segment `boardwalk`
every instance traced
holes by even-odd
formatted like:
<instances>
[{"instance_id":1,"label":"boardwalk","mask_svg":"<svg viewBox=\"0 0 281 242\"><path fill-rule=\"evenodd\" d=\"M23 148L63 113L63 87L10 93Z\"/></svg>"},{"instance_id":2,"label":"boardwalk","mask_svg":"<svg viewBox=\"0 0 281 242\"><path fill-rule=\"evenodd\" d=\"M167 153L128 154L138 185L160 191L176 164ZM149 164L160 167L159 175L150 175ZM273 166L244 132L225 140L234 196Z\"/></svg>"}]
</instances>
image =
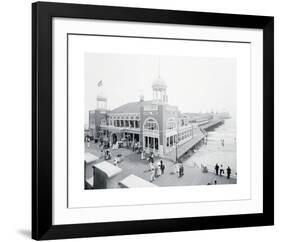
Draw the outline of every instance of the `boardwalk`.
<instances>
[{"instance_id":1,"label":"boardwalk","mask_svg":"<svg viewBox=\"0 0 281 242\"><path fill-rule=\"evenodd\" d=\"M180 178L179 178L177 173L175 173L175 165L171 164L168 165L170 165L167 170L167 174L156 179L155 184L161 186L177 186L198 185L206 185L209 183L214 184L215 179L216 180L218 185L221 184L236 184L236 179L230 178L232 179L228 179L224 176L217 176L212 172L204 173L198 168L189 166L186 164L184 164L184 174L185 175Z\"/></svg>"},{"instance_id":2,"label":"boardwalk","mask_svg":"<svg viewBox=\"0 0 281 242\"><path fill-rule=\"evenodd\" d=\"M236 184L236 179L228 179L225 177L216 176L214 173L202 173L200 169L189 165L188 162L184 163L184 175L180 179L176 172L176 168L173 162L164 159L165 167L165 173L156 179L153 183L158 186L176 186L199 185L206 185L209 183L213 183L215 179L218 184ZM122 153L124 157L124 161L117 165L122 169L122 172L113 178L109 184L109 188L119 188L118 182L122 180L126 177L132 174L138 176L147 181L150 181L151 173L149 170L149 163L145 160L141 160L139 154L134 153L130 150L126 149L121 149L112 151L113 157L117 155L118 153ZM100 152L98 146L95 144L91 144L90 148L85 147L85 151L100 156ZM87 168L87 176L89 177L92 172L92 168L90 164ZM96 163L100 162L104 159L99 159ZM113 164L113 160L109 160L109 162Z\"/></svg>"}]
</instances>

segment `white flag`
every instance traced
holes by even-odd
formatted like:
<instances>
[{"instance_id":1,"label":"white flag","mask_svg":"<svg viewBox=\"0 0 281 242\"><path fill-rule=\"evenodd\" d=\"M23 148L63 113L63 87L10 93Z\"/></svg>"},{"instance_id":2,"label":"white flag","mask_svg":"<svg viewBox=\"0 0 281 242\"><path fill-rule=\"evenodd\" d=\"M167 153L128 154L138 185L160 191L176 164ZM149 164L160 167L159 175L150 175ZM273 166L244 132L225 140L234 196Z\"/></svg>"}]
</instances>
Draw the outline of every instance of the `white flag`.
<instances>
[{"instance_id":1,"label":"white flag","mask_svg":"<svg viewBox=\"0 0 281 242\"><path fill-rule=\"evenodd\" d=\"M103 85L102 80L100 80L97 85L99 86L97 87L101 87Z\"/></svg>"}]
</instances>

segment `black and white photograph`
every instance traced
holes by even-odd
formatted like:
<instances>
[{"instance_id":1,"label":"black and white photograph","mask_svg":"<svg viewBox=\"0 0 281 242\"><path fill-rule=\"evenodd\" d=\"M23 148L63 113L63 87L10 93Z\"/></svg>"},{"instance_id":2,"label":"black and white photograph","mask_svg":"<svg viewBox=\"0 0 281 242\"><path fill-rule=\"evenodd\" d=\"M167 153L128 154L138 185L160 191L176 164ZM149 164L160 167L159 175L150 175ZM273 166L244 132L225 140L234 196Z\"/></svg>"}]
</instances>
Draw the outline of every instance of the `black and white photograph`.
<instances>
[{"instance_id":1,"label":"black and white photograph","mask_svg":"<svg viewBox=\"0 0 281 242\"><path fill-rule=\"evenodd\" d=\"M176 56L106 53L86 52L84 56L85 93L84 156L85 189L137 188L152 187L214 185L229 185L237 183L238 175L236 163L236 102L237 62L236 58L200 56Z\"/></svg>"}]
</instances>

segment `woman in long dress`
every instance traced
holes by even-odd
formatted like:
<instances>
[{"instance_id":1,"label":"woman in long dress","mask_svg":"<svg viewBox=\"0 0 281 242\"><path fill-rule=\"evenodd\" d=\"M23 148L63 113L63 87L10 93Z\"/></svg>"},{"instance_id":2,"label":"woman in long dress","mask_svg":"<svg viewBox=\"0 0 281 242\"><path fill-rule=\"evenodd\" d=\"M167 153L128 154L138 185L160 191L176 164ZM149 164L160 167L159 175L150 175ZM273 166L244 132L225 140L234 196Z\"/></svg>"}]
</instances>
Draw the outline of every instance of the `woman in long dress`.
<instances>
[{"instance_id":1,"label":"woman in long dress","mask_svg":"<svg viewBox=\"0 0 281 242\"><path fill-rule=\"evenodd\" d=\"M158 170L158 165L156 164L154 164L154 170L156 179L158 176L158 172L159 168Z\"/></svg>"},{"instance_id":2,"label":"woman in long dress","mask_svg":"<svg viewBox=\"0 0 281 242\"><path fill-rule=\"evenodd\" d=\"M150 181L153 182L155 179L155 173L154 166L151 170L151 177Z\"/></svg>"},{"instance_id":3,"label":"woman in long dress","mask_svg":"<svg viewBox=\"0 0 281 242\"><path fill-rule=\"evenodd\" d=\"M141 160L144 160L145 159L144 152L143 150L141 153Z\"/></svg>"},{"instance_id":4,"label":"woman in long dress","mask_svg":"<svg viewBox=\"0 0 281 242\"><path fill-rule=\"evenodd\" d=\"M157 165L157 177L161 176L162 172L161 169L161 165L160 160Z\"/></svg>"},{"instance_id":5,"label":"woman in long dress","mask_svg":"<svg viewBox=\"0 0 281 242\"><path fill-rule=\"evenodd\" d=\"M149 166L150 170L149 168L150 171L154 170L154 163L151 159L149 163Z\"/></svg>"}]
</instances>

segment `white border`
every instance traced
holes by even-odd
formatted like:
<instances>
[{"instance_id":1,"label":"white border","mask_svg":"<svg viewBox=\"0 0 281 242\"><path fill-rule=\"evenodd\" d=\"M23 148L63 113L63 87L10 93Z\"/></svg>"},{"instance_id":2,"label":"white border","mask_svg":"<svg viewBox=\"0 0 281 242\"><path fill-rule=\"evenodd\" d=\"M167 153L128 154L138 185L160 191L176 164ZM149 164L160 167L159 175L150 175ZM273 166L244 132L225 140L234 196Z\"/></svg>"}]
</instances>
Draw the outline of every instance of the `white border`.
<instances>
[{"instance_id":1,"label":"white border","mask_svg":"<svg viewBox=\"0 0 281 242\"><path fill-rule=\"evenodd\" d=\"M250 49L251 45L248 43L236 43L178 40L173 40L115 37L69 35L68 39L69 51L68 55L69 65L68 92L69 98L69 133L68 184L69 208L84 207L118 206L133 205L194 202L250 199L250 162L243 161L250 161L250 122L244 122L250 119L250 82L245 82L245 80L250 80ZM228 58L235 58L237 63L237 93L239 93L239 98L237 98L237 109L239 110L237 120L237 168L239 176L237 185L217 186L196 186L174 187L165 187L157 188L157 192L152 188L112 190L84 190L84 163L83 165L84 149L83 134L84 122L83 116L84 110L84 93L85 87L81 80L85 80L84 73L84 54L87 53L115 53L149 55L186 56ZM188 81L179 88L189 89L192 84Z\"/></svg>"},{"instance_id":2,"label":"white border","mask_svg":"<svg viewBox=\"0 0 281 242\"><path fill-rule=\"evenodd\" d=\"M244 30L232 28L202 27L156 24L146 24L136 23L65 19L57 18L54 22L53 56L54 118L53 123L54 127L53 184L54 197L53 206L53 224L59 224L97 222L184 217L252 213L262 212L262 30ZM83 181L78 176L84 175L81 166L76 161L83 157L84 147L81 147L81 131L83 134L84 121L83 94L84 90L83 67L82 55L85 51L122 53L126 52L137 53L135 46L142 46L141 52L158 54L163 53L161 46L171 51L170 55L180 54L177 49L182 51L182 45L191 52L194 48L192 55L200 55L199 49L203 48L210 56L226 55L237 58L238 67L237 92L239 96L237 100L238 114L238 119L242 120L244 125L240 125L237 130L237 155L239 176L237 185L217 186L215 190L213 186L182 187L157 188L157 196L153 196L154 192L150 189L136 189L84 191L78 181ZM66 183L67 179L66 164L66 46L66 33L74 33L120 35L194 39L223 40L252 42L249 44L242 44L210 42L196 42L180 41L167 48L167 41L161 45L162 40L157 40L158 49L149 49L156 41L145 41L141 39L131 39L123 38L118 40L114 39L114 45L110 44L110 37L90 37L80 38L74 36L70 37L71 53L76 58L70 58L69 69L69 95L71 95L69 119L72 132L69 133L69 150L75 153L69 153L69 182L69 208L67 208L67 199ZM250 151L255 151L250 159ZM243 166L244 169L239 169L239 164ZM251 79L256 81L251 85ZM158 203L171 203L160 205ZM89 208L93 206L100 206L95 208ZM249 164L254 160L254 165ZM220 200L219 204L214 200ZM252 142L250 147L250 137Z\"/></svg>"}]
</instances>

